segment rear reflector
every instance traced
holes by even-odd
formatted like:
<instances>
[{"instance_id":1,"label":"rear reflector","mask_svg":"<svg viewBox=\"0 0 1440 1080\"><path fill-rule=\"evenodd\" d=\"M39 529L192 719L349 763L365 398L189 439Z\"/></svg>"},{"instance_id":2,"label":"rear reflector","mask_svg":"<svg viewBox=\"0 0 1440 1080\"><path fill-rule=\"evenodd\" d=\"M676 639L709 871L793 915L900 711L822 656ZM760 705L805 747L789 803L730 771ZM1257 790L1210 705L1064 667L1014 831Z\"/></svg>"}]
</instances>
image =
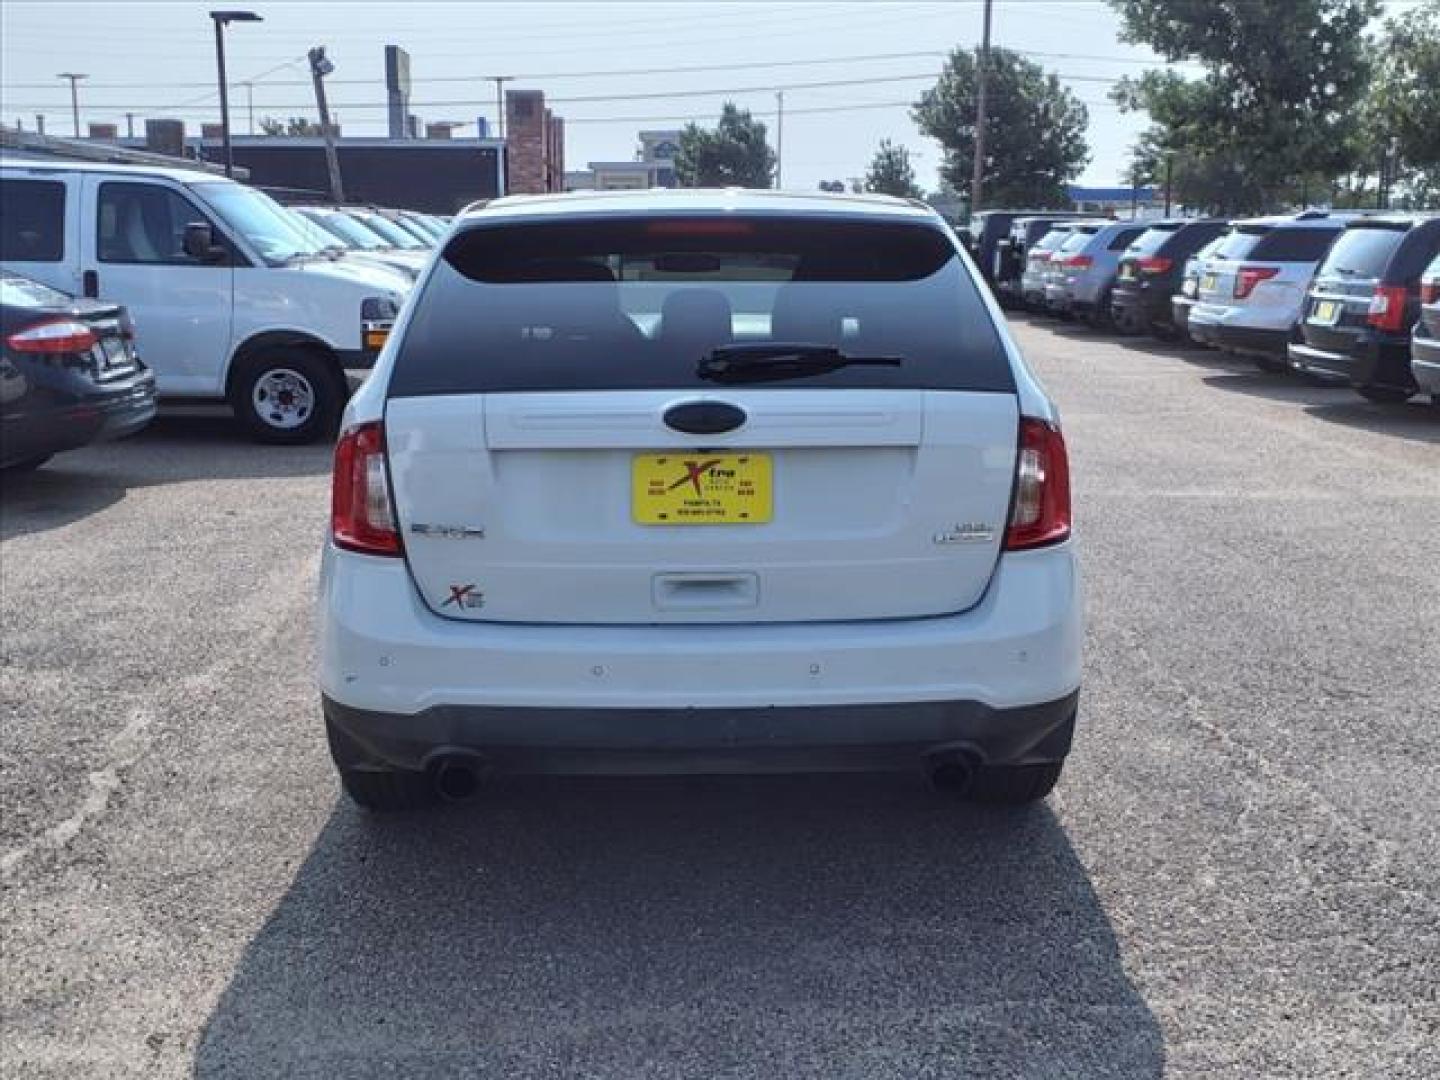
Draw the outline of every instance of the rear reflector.
<instances>
[{"instance_id":1,"label":"rear reflector","mask_svg":"<svg viewBox=\"0 0 1440 1080\"><path fill-rule=\"evenodd\" d=\"M1236 279L1233 292L1234 298L1243 299L1249 297L1257 285L1278 275L1280 269L1271 267L1255 267L1243 266L1239 269Z\"/></svg>"},{"instance_id":2,"label":"rear reflector","mask_svg":"<svg viewBox=\"0 0 1440 1080\"><path fill-rule=\"evenodd\" d=\"M1399 333L1405 329L1405 314L1408 296L1405 286L1389 285L1381 285L1376 290L1370 305L1367 320L1370 326L1385 332Z\"/></svg>"},{"instance_id":3,"label":"rear reflector","mask_svg":"<svg viewBox=\"0 0 1440 1080\"><path fill-rule=\"evenodd\" d=\"M375 555L399 556L402 550L391 503L383 424L372 422L355 427L343 433L336 447L332 487L332 536L337 546L352 551Z\"/></svg>"},{"instance_id":4,"label":"rear reflector","mask_svg":"<svg viewBox=\"0 0 1440 1080\"><path fill-rule=\"evenodd\" d=\"M1060 431L1046 422L1023 417L1020 422L1019 454L1017 458L1014 497L1004 545L1006 551L1023 550L1058 543L1068 538L1071 530L1071 504L1067 450Z\"/></svg>"},{"instance_id":5,"label":"rear reflector","mask_svg":"<svg viewBox=\"0 0 1440 1080\"><path fill-rule=\"evenodd\" d=\"M84 324L71 319L55 319L39 323L9 335L6 339L8 345L17 352L49 355L87 353L99 342L92 329Z\"/></svg>"}]
</instances>

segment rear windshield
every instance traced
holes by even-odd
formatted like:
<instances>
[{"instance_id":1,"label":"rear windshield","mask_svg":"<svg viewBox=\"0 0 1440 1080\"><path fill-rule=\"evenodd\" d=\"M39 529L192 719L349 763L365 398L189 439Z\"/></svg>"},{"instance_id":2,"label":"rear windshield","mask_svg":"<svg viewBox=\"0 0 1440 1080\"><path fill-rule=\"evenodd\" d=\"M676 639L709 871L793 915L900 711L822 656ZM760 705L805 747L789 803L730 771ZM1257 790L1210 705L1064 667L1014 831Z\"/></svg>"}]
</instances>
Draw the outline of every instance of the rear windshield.
<instances>
[{"instance_id":1,"label":"rear windshield","mask_svg":"<svg viewBox=\"0 0 1440 1080\"><path fill-rule=\"evenodd\" d=\"M392 396L514 391L712 387L696 372L702 360L719 346L746 343L801 343L832 347L851 357L900 357L899 365L859 365L784 381L783 387L922 388L1014 392L1013 374L987 308L948 235L929 226L875 222L727 217L544 222L468 229L451 238L415 304L389 383Z\"/></svg>"},{"instance_id":2,"label":"rear windshield","mask_svg":"<svg viewBox=\"0 0 1440 1080\"><path fill-rule=\"evenodd\" d=\"M1177 233L1182 226L1178 223L1152 227L1141 234L1127 250L1126 254L1140 256L1155 254L1160 248Z\"/></svg>"},{"instance_id":3,"label":"rear windshield","mask_svg":"<svg viewBox=\"0 0 1440 1080\"><path fill-rule=\"evenodd\" d=\"M1052 229L1044 234L1029 250L1032 252L1053 251L1062 245L1072 234L1070 229Z\"/></svg>"},{"instance_id":4,"label":"rear windshield","mask_svg":"<svg viewBox=\"0 0 1440 1080\"><path fill-rule=\"evenodd\" d=\"M1075 252L1083 250L1089 243L1098 230L1093 229L1089 230L1073 230L1061 246L1059 250L1063 252Z\"/></svg>"},{"instance_id":5,"label":"rear windshield","mask_svg":"<svg viewBox=\"0 0 1440 1080\"><path fill-rule=\"evenodd\" d=\"M18 308L40 308L69 306L72 297L30 279L10 274L0 274L0 305Z\"/></svg>"},{"instance_id":6,"label":"rear windshield","mask_svg":"<svg viewBox=\"0 0 1440 1080\"><path fill-rule=\"evenodd\" d=\"M1381 278L1392 255L1399 247L1405 235L1405 229L1366 226L1346 229L1335 241L1321 268L1321 273L1350 277L1377 279Z\"/></svg>"},{"instance_id":7,"label":"rear windshield","mask_svg":"<svg viewBox=\"0 0 1440 1080\"><path fill-rule=\"evenodd\" d=\"M1239 228L1233 229L1222 237L1219 244L1209 256L1217 259L1236 260L1247 258L1267 235L1268 228L1251 227L1243 229Z\"/></svg>"},{"instance_id":8,"label":"rear windshield","mask_svg":"<svg viewBox=\"0 0 1440 1080\"><path fill-rule=\"evenodd\" d=\"M1260 239L1248 256L1257 261L1280 262L1300 262L1319 263L1341 230L1337 228L1300 227L1296 228L1277 228Z\"/></svg>"}]
</instances>

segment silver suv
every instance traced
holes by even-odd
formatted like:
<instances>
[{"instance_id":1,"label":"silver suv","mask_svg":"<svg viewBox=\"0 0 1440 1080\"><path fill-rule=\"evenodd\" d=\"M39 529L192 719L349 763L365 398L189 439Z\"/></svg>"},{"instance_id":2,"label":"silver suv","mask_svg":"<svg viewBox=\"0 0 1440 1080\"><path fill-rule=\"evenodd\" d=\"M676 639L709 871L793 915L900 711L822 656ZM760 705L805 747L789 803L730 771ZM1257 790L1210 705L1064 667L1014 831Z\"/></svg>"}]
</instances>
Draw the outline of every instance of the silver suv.
<instances>
[{"instance_id":1,"label":"silver suv","mask_svg":"<svg viewBox=\"0 0 1440 1080\"><path fill-rule=\"evenodd\" d=\"M1147 228L1145 224L1133 221L1100 221L1074 224L1069 237L1051 259L1051 275L1046 284L1046 305L1057 313L1082 318L1095 327L1109 319L1110 291L1118 271L1119 260L1128 246Z\"/></svg>"}]
</instances>

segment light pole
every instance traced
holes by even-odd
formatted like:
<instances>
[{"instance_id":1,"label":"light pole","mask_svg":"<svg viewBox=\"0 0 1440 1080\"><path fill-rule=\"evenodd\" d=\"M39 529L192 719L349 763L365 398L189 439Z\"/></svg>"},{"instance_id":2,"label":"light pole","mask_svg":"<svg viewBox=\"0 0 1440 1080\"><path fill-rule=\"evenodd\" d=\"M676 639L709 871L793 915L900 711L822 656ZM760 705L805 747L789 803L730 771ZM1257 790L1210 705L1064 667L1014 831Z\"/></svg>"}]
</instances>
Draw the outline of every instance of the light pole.
<instances>
[{"instance_id":1,"label":"light pole","mask_svg":"<svg viewBox=\"0 0 1440 1080\"><path fill-rule=\"evenodd\" d=\"M58 73L57 77L69 80L72 106L73 133L76 138L80 138L80 127L77 84L81 80L88 78L87 74L73 73Z\"/></svg>"},{"instance_id":2,"label":"light pole","mask_svg":"<svg viewBox=\"0 0 1440 1080\"><path fill-rule=\"evenodd\" d=\"M984 173L985 131L987 120L987 89L991 34L992 0L984 0L982 41L977 60L977 91L975 136L973 149L974 155L969 213L973 216L981 207Z\"/></svg>"},{"instance_id":3,"label":"light pole","mask_svg":"<svg viewBox=\"0 0 1440 1080\"><path fill-rule=\"evenodd\" d=\"M254 12L233 10L221 10L208 13L214 22L219 92L220 100L225 173L228 178L233 174L233 157L228 106L228 94L224 48L224 27L232 22L260 22L263 18Z\"/></svg>"}]
</instances>

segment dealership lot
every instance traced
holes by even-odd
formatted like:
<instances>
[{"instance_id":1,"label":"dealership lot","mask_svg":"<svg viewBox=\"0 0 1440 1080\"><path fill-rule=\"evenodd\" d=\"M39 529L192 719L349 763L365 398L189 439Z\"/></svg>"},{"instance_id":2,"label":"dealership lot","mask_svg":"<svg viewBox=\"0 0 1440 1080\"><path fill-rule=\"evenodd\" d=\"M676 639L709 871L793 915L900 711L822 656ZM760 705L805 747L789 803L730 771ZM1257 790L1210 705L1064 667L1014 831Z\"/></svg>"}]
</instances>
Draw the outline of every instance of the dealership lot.
<instances>
[{"instance_id":1,"label":"dealership lot","mask_svg":"<svg viewBox=\"0 0 1440 1080\"><path fill-rule=\"evenodd\" d=\"M128 442L79 451L7 486L0 502L4 737L0 742L0 873L4 889L3 1061L23 1076L879 1076L1436 1075L1440 1040L1440 788L1440 645L1434 537L1440 522L1440 428L1429 405L1382 406L1204 352L1016 319L1020 342L1061 407L1073 458L1089 603L1086 687L1077 746L1057 794L1042 808L1006 813L948 804L908 777L508 782L468 807L373 821L339 798L324 747L312 678L311 601L327 502L328 450L253 446L227 421L167 420Z\"/></svg>"}]
</instances>

